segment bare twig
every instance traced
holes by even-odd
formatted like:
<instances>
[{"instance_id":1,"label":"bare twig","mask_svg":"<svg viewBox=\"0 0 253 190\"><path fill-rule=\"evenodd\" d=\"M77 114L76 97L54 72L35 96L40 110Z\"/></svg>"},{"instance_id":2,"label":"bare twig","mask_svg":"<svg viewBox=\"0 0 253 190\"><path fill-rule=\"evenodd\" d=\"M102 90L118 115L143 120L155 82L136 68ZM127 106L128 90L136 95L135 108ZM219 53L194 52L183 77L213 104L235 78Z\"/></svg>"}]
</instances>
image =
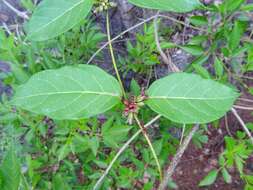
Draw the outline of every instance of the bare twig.
<instances>
[{"instance_id":1,"label":"bare twig","mask_svg":"<svg viewBox=\"0 0 253 190\"><path fill-rule=\"evenodd\" d=\"M225 116L225 126L227 131L230 137L231 136L232 137L233 136L230 131L228 122L227 113Z\"/></svg>"},{"instance_id":2,"label":"bare twig","mask_svg":"<svg viewBox=\"0 0 253 190\"><path fill-rule=\"evenodd\" d=\"M97 55L99 53L106 47L110 44L108 43L112 43L113 42L128 32L135 29L144 24L147 22L148 22L154 19L157 16L153 16L149 18L144 20L141 22L135 25L120 33L120 34L113 38L109 41L100 47L91 57L88 61L87 64L90 64L91 62Z\"/></svg>"},{"instance_id":3,"label":"bare twig","mask_svg":"<svg viewBox=\"0 0 253 190\"><path fill-rule=\"evenodd\" d=\"M5 22L2 22L2 25L5 30L9 36L10 35L12 34L9 28Z\"/></svg>"},{"instance_id":4,"label":"bare twig","mask_svg":"<svg viewBox=\"0 0 253 190\"><path fill-rule=\"evenodd\" d=\"M180 71L178 67L174 64L173 63L170 57L167 56L163 51L160 44L158 30L159 30L158 27L157 20L159 13L160 12L158 12L154 20L154 29L155 39L157 47L157 49L159 52L164 62L169 66L170 70L174 72L178 72Z\"/></svg>"},{"instance_id":5,"label":"bare twig","mask_svg":"<svg viewBox=\"0 0 253 190\"><path fill-rule=\"evenodd\" d=\"M201 28L195 27L191 25L185 23L174 18L164 15L158 14L160 15L156 15L149 17L151 18L146 19L139 23L135 25L120 33L120 34L113 38L108 42L102 45L91 57L88 61L87 64L90 64L93 60L104 48L108 46L111 41L111 43L113 42L124 35L125 34L132 30L133 30L146 23L158 17L165 18L169 19L175 22L183 25L203 32L208 33L208 31Z\"/></svg>"},{"instance_id":6,"label":"bare twig","mask_svg":"<svg viewBox=\"0 0 253 190\"><path fill-rule=\"evenodd\" d=\"M237 109L245 110L249 110L253 111L253 107L246 106L238 105L234 105L233 107Z\"/></svg>"},{"instance_id":7,"label":"bare twig","mask_svg":"<svg viewBox=\"0 0 253 190\"><path fill-rule=\"evenodd\" d=\"M19 10L14 7L8 2L6 0L2 0L4 4L8 7L13 11L20 17L27 20L29 19L28 15L24 12L19 11Z\"/></svg>"},{"instance_id":8,"label":"bare twig","mask_svg":"<svg viewBox=\"0 0 253 190\"><path fill-rule=\"evenodd\" d=\"M253 103L253 100L245 98L239 98L239 100L247 102L249 102Z\"/></svg>"},{"instance_id":9,"label":"bare twig","mask_svg":"<svg viewBox=\"0 0 253 190\"><path fill-rule=\"evenodd\" d=\"M161 181L162 181L162 171L160 163L155 151L151 141L148 135L145 130L144 126L141 123L136 115L134 115L134 117L138 125L142 131L143 134L149 146L155 160L159 173Z\"/></svg>"},{"instance_id":10,"label":"bare twig","mask_svg":"<svg viewBox=\"0 0 253 190\"><path fill-rule=\"evenodd\" d=\"M106 176L107 176L113 165L119 157L128 147L131 143L142 131L141 129L140 129L122 146L113 159L110 163L106 170L105 170L103 174L96 183L93 189L93 190L97 190L100 186ZM145 125L144 124L144 128L146 128L153 124L156 121L162 116L160 115L158 115Z\"/></svg>"},{"instance_id":11,"label":"bare twig","mask_svg":"<svg viewBox=\"0 0 253 190\"><path fill-rule=\"evenodd\" d=\"M182 21L180 21L172 17L165 15L159 14L158 16L162 18L165 18L170 20L174 22L185 26L196 30L200 31L204 33L209 33L209 31L204 29L193 26Z\"/></svg>"},{"instance_id":12,"label":"bare twig","mask_svg":"<svg viewBox=\"0 0 253 190\"><path fill-rule=\"evenodd\" d=\"M253 138L250 132L245 123L240 116L237 111L233 108L231 110L232 112L239 122L250 139L253 145Z\"/></svg>"},{"instance_id":13,"label":"bare twig","mask_svg":"<svg viewBox=\"0 0 253 190\"><path fill-rule=\"evenodd\" d=\"M183 155L191 140L196 131L199 129L199 125L195 125L190 132L186 138L183 143L180 147L173 159L165 174L164 173L164 178L158 189L161 190L165 190L168 184L168 182L171 178L175 170Z\"/></svg>"},{"instance_id":14,"label":"bare twig","mask_svg":"<svg viewBox=\"0 0 253 190\"><path fill-rule=\"evenodd\" d=\"M185 130L186 125L184 124L183 124L181 137L180 140L180 146L183 142Z\"/></svg>"}]
</instances>

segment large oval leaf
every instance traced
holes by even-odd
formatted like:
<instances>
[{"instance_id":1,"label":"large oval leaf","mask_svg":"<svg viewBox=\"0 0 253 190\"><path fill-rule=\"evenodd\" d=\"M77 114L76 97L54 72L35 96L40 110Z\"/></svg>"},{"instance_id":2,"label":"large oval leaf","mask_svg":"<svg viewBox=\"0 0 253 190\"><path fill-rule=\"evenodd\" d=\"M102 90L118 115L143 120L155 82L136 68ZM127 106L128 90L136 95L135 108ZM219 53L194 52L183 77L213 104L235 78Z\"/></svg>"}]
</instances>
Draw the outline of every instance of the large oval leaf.
<instances>
[{"instance_id":1,"label":"large oval leaf","mask_svg":"<svg viewBox=\"0 0 253 190\"><path fill-rule=\"evenodd\" d=\"M28 39L35 41L41 41L50 39L55 37L67 31L73 27L86 17L92 8L93 0L43 0L38 6L35 11L27 25Z\"/></svg>"},{"instance_id":2,"label":"large oval leaf","mask_svg":"<svg viewBox=\"0 0 253 190\"><path fill-rule=\"evenodd\" d=\"M54 119L67 119L72 120L76 119L87 118L107 111L120 101L121 97L121 91L117 80L102 70L97 67L85 65L76 67L67 66L56 70L47 70L36 74L25 84L18 88L13 100L13 104L19 107L29 111L48 116Z\"/></svg>"},{"instance_id":3,"label":"large oval leaf","mask_svg":"<svg viewBox=\"0 0 253 190\"><path fill-rule=\"evenodd\" d=\"M226 86L212 80L204 79L199 76L194 74L180 73L176 73L168 76L153 83L147 92L148 96L147 105L156 112L175 122L188 124L199 123L207 123L218 119L222 117L232 106L235 100L239 94L232 89Z\"/></svg>"},{"instance_id":4,"label":"large oval leaf","mask_svg":"<svg viewBox=\"0 0 253 190\"><path fill-rule=\"evenodd\" d=\"M183 13L184 12L189 12L201 6L201 3L198 1L200 0L127 0L131 3L135 5L139 6L143 8L156 9L163 11L167 11Z\"/></svg>"}]
</instances>

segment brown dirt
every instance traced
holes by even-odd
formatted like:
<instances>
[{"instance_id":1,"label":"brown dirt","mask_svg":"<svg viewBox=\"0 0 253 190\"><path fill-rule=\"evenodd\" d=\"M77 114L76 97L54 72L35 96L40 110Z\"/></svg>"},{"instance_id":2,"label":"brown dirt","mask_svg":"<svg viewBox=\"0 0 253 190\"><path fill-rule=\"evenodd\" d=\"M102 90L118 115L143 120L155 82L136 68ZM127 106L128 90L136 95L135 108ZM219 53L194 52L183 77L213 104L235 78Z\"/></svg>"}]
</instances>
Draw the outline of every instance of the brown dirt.
<instances>
[{"instance_id":1,"label":"brown dirt","mask_svg":"<svg viewBox=\"0 0 253 190\"><path fill-rule=\"evenodd\" d=\"M222 120L220 124L220 128L218 129L211 126L208 127L208 134L209 139L208 144L205 145L203 149L197 149L194 145L190 144L187 150L183 156L181 161L179 164L173 177L173 179L177 184L180 190L237 190L243 190L244 184L235 168L230 169L229 173L232 175L232 184L226 184L223 179L221 175L219 175L215 183L211 186L202 188L198 187L199 182L213 169L218 167L218 157L220 153L224 151L224 137L229 135L226 129L224 120ZM228 116L229 128L229 132L234 136L237 130L242 130L241 126L231 113ZM242 118L246 123L253 122L253 117L251 111L246 111L238 110L238 112ZM245 172L252 175L253 173L253 154L247 162ZM253 99L251 95L245 94L243 97L250 99ZM240 101L236 103L241 103Z\"/></svg>"}]
</instances>

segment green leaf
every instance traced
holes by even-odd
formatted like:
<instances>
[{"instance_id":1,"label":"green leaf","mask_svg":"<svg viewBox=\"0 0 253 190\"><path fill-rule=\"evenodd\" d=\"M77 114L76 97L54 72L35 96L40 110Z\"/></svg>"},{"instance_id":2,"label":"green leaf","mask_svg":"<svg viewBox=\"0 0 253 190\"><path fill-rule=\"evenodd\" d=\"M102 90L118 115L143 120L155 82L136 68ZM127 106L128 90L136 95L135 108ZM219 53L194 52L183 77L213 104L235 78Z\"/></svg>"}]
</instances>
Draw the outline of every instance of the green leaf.
<instances>
[{"instance_id":1,"label":"green leaf","mask_svg":"<svg viewBox=\"0 0 253 190\"><path fill-rule=\"evenodd\" d=\"M140 95L141 91L141 87L139 85L136 81L137 80L132 79L131 81L130 88L131 92L136 96Z\"/></svg>"},{"instance_id":2,"label":"green leaf","mask_svg":"<svg viewBox=\"0 0 253 190\"><path fill-rule=\"evenodd\" d=\"M63 160L67 155L68 157L68 155L71 151L69 144L68 143L64 145L58 150L58 161L59 161Z\"/></svg>"},{"instance_id":3,"label":"green leaf","mask_svg":"<svg viewBox=\"0 0 253 190\"><path fill-rule=\"evenodd\" d=\"M239 46L241 38L246 28L246 23L242 21L236 21L232 31L228 38L228 45L230 50L233 51Z\"/></svg>"},{"instance_id":4,"label":"green leaf","mask_svg":"<svg viewBox=\"0 0 253 190\"><path fill-rule=\"evenodd\" d=\"M236 155L234 159L235 159L235 163L238 170L240 174L243 174L244 163L243 159Z\"/></svg>"},{"instance_id":5,"label":"green leaf","mask_svg":"<svg viewBox=\"0 0 253 190\"><path fill-rule=\"evenodd\" d=\"M212 171L208 173L208 174L199 184L199 186L208 186L214 183L217 177L218 173L218 171L216 170L212 170Z\"/></svg>"},{"instance_id":6,"label":"green leaf","mask_svg":"<svg viewBox=\"0 0 253 190\"><path fill-rule=\"evenodd\" d=\"M197 26L201 26L209 24L208 23L207 17L201 16L193 16L190 18L190 22L194 25Z\"/></svg>"},{"instance_id":7,"label":"green leaf","mask_svg":"<svg viewBox=\"0 0 253 190\"><path fill-rule=\"evenodd\" d=\"M189 12L200 7L202 4L198 1L200 0L176 0L178 1L172 0L132 0L127 0L131 3L137 6L139 6L143 8L156 9L163 11L179 12L183 13L184 12Z\"/></svg>"},{"instance_id":8,"label":"green leaf","mask_svg":"<svg viewBox=\"0 0 253 190\"><path fill-rule=\"evenodd\" d=\"M3 162L0 169L0 172L2 176L2 181L1 190L16 190L19 188L21 177L21 171L20 164L16 155L13 148L10 148L10 149L7 153Z\"/></svg>"},{"instance_id":9,"label":"green leaf","mask_svg":"<svg viewBox=\"0 0 253 190\"><path fill-rule=\"evenodd\" d=\"M110 109L115 105L120 102L121 96L121 90L117 80L102 70L95 66L84 65L82 66L66 66L60 69L43 71L32 76L28 82L18 88L15 96L12 102L16 106L35 113L49 116L54 119L61 120L67 119L72 120L76 120L93 116L104 112Z\"/></svg>"},{"instance_id":10,"label":"green leaf","mask_svg":"<svg viewBox=\"0 0 253 190\"><path fill-rule=\"evenodd\" d=\"M223 155L222 154L219 156L219 160L218 161L220 166L223 167L225 166L226 161Z\"/></svg>"},{"instance_id":11,"label":"green leaf","mask_svg":"<svg viewBox=\"0 0 253 190\"><path fill-rule=\"evenodd\" d=\"M90 148L92 151L92 152L94 155L95 157L97 155L97 151L99 147L99 139L95 136L91 138L90 138L88 142L88 144Z\"/></svg>"},{"instance_id":12,"label":"green leaf","mask_svg":"<svg viewBox=\"0 0 253 190\"><path fill-rule=\"evenodd\" d=\"M209 73L207 69L202 66L197 64L194 64L192 65L195 70L197 73L198 74L202 76L203 78L210 79L211 78Z\"/></svg>"},{"instance_id":13,"label":"green leaf","mask_svg":"<svg viewBox=\"0 0 253 190\"><path fill-rule=\"evenodd\" d=\"M125 140L129 131L131 130L132 126L122 125L107 125L102 127L102 134L104 142L107 146L115 148L118 148L118 144Z\"/></svg>"},{"instance_id":14,"label":"green leaf","mask_svg":"<svg viewBox=\"0 0 253 190\"><path fill-rule=\"evenodd\" d=\"M229 184L230 183L232 182L232 177L231 176L225 168L223 168L221 172L222 172L222 176L223 176L225 182Z\"/></svg>"},{"instance_id":15,"label":"green leaf","mask_svg":"<svg viewBox=\"0 0 253 190\"><path fill-rule=\"evenodd\" d=\"M69 30L77 24L83 19L87 16L91 9L92 8L93 0L43 0L38 6L35 10L33 15L28 23L27 28L28 33L27 36L29 40L36 41L42 41L50 39L55 37Z\"/></svg>"},{"instance_id":16,"label":"green leaf","mask_svg":"<svg viewBox=\"0 0 253 190\"><path fill-rule=\"evenodd\" d=\"M223 75L223 73L224 71L222 62L216 57L215 58L214 66L216 75L221 78Z\"/></svg>"},{"instance_id":17,"label":"green leaf","mask_svg":"<svg viewBox=\"0 0 253 190\"><path fill-rule=\"evenodd\" d=\"M64 176L62 176L59 174L55 175L54 174L52 181L52 189L55 190L69 190L71 189L68 185L67 181L65 180Z\"/></svg>"},{"instance_id":18,"label":"green leaf","mask_svg":"<svg viewBox=\"0 0 253 190\"><path fill-rule=\"evenodd\" d=\"M199 45L208 40L208 36L204 35L197 35L199 36L195 36L190 39L189 44L194 45Z\"/></svg>"},{"instance_id":19,"label":"green leaf","mask_svg":"<svg viewBox=\"0 0 253 190\"><path fill-rule=\"evenodd\" d=\"M198 56L203 54L204 52L203 48L201 46L197 45L187 44L189 45L179 46L179 47L185 51L195 56Z\"/></svg>"},{"instance_id":20,"label":"green leaf","mask_svg":"<svg viewBox=\"0 0 253 190\"><path fill-rule=\"evenodd\" d=\"M199 123L207 123L218 119L222 117L232 106L238 95L234 90L226 86L212 80L208 79L204 79L199 76L194 74L180 73L174 73L162 79L158 80L151 85L147 92L148 98L146 102L149 107L156 112L175 122L188 124Z\"/></svg>"},{"instance_id":21,"label":"green leaf","mask_svg":"<svg viewBox=\"0 0 253 190\"><path fill-rule=\"evenodd\" d=\"M240 9L240 6L246 1L244 0L226 0L224 3L226 7L226 9L228 12L232 12L238 9L239 7Z\"/></svg>"},{"instance_id":22,"label":"green leaf","mask_svg":"<svg viewBox=\"0 0 253 190\"><path fill-rule=\"evenodd\" d=\"M253 3L249 3L251 4L248 4L241 6L241 10L244 11L253 11Z\"/></svg>"}]
</instances>

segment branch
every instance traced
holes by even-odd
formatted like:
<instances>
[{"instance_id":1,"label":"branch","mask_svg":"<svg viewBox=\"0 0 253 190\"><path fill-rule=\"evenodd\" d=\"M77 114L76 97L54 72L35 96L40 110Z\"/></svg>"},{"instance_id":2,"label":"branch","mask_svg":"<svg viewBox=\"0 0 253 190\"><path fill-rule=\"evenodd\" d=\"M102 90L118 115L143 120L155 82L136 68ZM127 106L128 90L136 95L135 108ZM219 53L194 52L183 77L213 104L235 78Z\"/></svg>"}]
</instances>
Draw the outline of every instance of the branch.
<instances>
[{"instance_id":1,"label":"branch","mask_svg":"<svg viewBox=\"0 0 253 190\"><path fill-rule=\"evenodd\" d=\"M119 38L128 32L135 29L136 28L137 28L142 25L152 20L156 17L156 16L157 15L153 16L135 25L120 33L120 34L113 38L109 41L100 47L91 57L88 61L87 64L90 64L91 62L97 55L99 53L106 47L111 43Z\"/></svg>"},{"instance_id":2,"label":"branch","mask_svg":"<svg viewBox=\"0 0 253 190\"><path fill-rule=\"evenodd\" d=\"M209 33L207 34L211 33L207 30L200 28L194 26L186 23L182 21L176 19L172 17L165 15L159 14L158 16L162 18L166 18L174 22L185 26L196 30L200 31L204 33Z\"/></svg>"},{"instance_id":3,"label":"branch","mask_svg":"<svg viewBox=\"0 0 253 190\"><path fill-rule=\"evenodd\" d=\"M22 12L18 10L14 7L8 2L6 0L2 0L4 4L17 14L18 16L26 20L30 19L29 18L28 15L24 12Z\"/></svg>"},{"instance_id":4,"label":"branch","mask_svg":"<svg viewBox=\"0 0 253 190\"><path fill-rule=\"evenodd\" d=\"M166 172L164 175L165 176L158 189L161 190L165 190L168 184L168 182L172 176L175 170L183 155L191 140L196 131L199 129L199 125L198 124L194 126L191 131L185 139L183 143L179 148L171 163Z\"/></svg>"},{"instance_id":5,"label":"branch","mask_svg":"<svg viewBox=\"0 0 253 190\"><path fill-rule=\"evenodd\" d=\"M107 11L106 16L106 23L107 35L109 44L109 48L110 52L113 65L114 69L115 70L118 81L120 84L121 90L125 99L126 97L127 99L125 91L120 75L117 67L116 60L114 54L113 47L111 41L110 26L109 15L109 11Z\"/></svg>"},{"instance_id":6,"label":"branch","mask_svg":"<svg viewBox=\"0 0 253 190\"><path fill-rule=\"evenodd\" d=\"M142 131L141 129L140 129L122 146L113 159L107 168L104 172L103 174L96 183L93 189L93 190L97 190L100 186L106 176L107 176L113 165L119 157L128 147L131 143ZM144 124L144 128L146 128L153 124L156 121L162 116L160 115L158 115L145 125Z\"/></svg>"},{"instance_id":7,"label":"branch","mask_svg":"<svg viewBox=\"0 0 253 190\"><path fill-rule=\"evenodd\" d=\"M138 125L142 131L143 134L150 148L154 158L159 172L161 182L162 180L162 171L161 166L159 162L159 160L157 156L151 141L148 135L145 130L144 126L141 123L136 115L134 115L134 117Z\"/></svg>"},{"instance_id":8,"label":"branch","mask_svg":"<svg viewBox=\"0 0 253 190\"><path fill-rule=\"evenodd\" d=\"M253 107L244 106L238 105L234 105L233 107L237 109L246 110L251 110L252 112L253 108Z\"/></svg>"},{"instance_id":9,"label":"branch","mask_svg":"<svg viewBox=\"0 0 253 190\"><path fill-rule=\"evenodd\" d=\"M249 130L246 125L242 119L239 115L237 111L233 108L231 110L232 112L239 122L250 139L250 140L252 143L253 145L253 138Z\"/></svg>"},{"instance_id":10,"label":"branch","mask_svg":"<svg viewBox=\"0 0 253 190\"><path fill-rule=\"evenodd\" d=\"M157 49L159 52L164 62L169 66L170 70L174 72L178 72L180 71L178 67L174 64L173 63L170 57L167 56L163 51L160 44L159 39L158 29L157 20L159 13L159 11L156 15L156 16L154 20L154 30L155 38Z\"/></svg>"}]
</instances>

